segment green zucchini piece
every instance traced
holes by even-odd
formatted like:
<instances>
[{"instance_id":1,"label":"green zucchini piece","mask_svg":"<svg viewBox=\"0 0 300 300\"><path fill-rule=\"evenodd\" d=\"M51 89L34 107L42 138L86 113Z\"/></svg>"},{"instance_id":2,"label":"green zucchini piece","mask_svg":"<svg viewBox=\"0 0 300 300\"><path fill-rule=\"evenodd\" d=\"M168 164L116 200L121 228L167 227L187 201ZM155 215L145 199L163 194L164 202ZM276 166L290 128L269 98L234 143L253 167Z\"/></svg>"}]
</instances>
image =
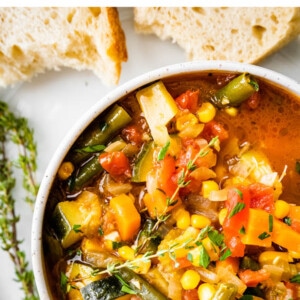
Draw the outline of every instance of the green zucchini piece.
<instances>
[{"instance_id":1,"label":"green zucchini piece","mask_svg":"<svg viewBox=\"0 0 300 300\"><path fill-rule=\"evenodd\" d=\"M103 279L92 282L84 287L80 289L81 294L84 300L110 300L115 299L124 295L126 294L122 291L122 284L115 276L111 276Z\"/></svg>"},{"instance_id":2,"label":"green zucchini piece","mask_svg":"<svg viewBox=\"0 0 300 300\"><path fill-rule=\"evenodd\" d=\"M93 232L97 232L100 225L102 210L101 204L98 196L94 193L87 191L85 191L80 194L76 200L72 201L63 201L58 203L55 208L53 214L52 218L53 226L55 232L57 236L60 241L63 248L67 248L82 239L87 230L90 235Z\"/></svg>"},{"instance_id":3,"label":"green zucchini piece","mask_svg":"<svg viewBox=\"0 0 300 300\"><path fill-rule=\"evenodd\" d=\"M127 268L123 268L119 270L118 269L118 273L125 282L136 292L138 296L144 300L168 300L168 298L159 291L153 287L150 283L140 276L133 271Z\"/></svg>"},{"instance_id":4,"label":"green zucchini piece","mask_svg":"<svg viewBox=\"0 0 300 300\"><path fill-rule=\"evenodd\" d=\"M139 153L136 160L132 173L132 181L135 182L145 182L148 173L153 167L153 162L154 146L154 142L152 141L145 144L144 145L142 149Z\"/></svg>"},{"instance_id":5,"label":"green zucchini piece","mask_svg":"<svg viewBox=\"0 0 300 300\"><path fill-rule=\"evenodd\" d=\"M212 300L234 300L236 295L237 295L237 290L238 290L236 285L229 283L221 283L218 288Z\"/></svg>"}]
</instances>

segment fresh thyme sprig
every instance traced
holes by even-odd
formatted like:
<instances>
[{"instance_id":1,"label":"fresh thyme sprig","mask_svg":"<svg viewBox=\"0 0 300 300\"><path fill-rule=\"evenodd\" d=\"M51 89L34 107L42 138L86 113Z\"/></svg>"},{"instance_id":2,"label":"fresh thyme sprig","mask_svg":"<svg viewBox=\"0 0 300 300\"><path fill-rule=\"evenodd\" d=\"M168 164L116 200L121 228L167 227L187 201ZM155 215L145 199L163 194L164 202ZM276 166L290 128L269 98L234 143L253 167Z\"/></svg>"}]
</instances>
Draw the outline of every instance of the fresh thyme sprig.
<instances>
[{"instance_id":1,"label":"fresh thyme sprig","mask_svg":"<svg viewBox=\"0 0 300 300\"><path fill-rule=\"evenodd\" d=\"M196 168L195 164L198 158L203 157L207 155L210 148L215 146L219 140L218 136L212 138L208 144L204 147L200 149L193 159L188 162L186 169L182 171L178 179L177 185L176 189L172 195L172 196L167 198L167 204L162 214L157 216L157 220L152 229L148 237L144 240L142 244L137 247L136 252L138 252L142 250L152 237L151 234L157 230L161 224L165 222L170 216L167 212L170 206L174 206L177 202L176 197L180 189L185 187L191 182L186 180L190 172ZM170 144L168 144L162 149L164 149L163 153L166 154L166 150ZM159 160L163 159L160 154Z\"/></svg>"},{"instance_id":2,"label":"fresh thyme sprig","mask_svg":"<svg viewBox=\"0 0 300 300\"><path fill-rule=\"evenodd\" d=\"M24 299L29 300L34 300L38 299L37 293L34 280L33 272L28 269L28 262L26 258L25 252L21 250L20 246L22 242L18 237L17 230L17 224L21 218L16 214L15 205L16 202L13 196L14 189L16 185L16 169L20 169L22 174L22 186L26 192L25 201L33 206L38 189L35 179L35 172L37 167L36 160L36 145L34 141L33 131L29 127L25 118L15 116L9 109L6 103L0 101L0 244L2 249L7 252L14 264L16 281L20 282L24 293ZM17 159L13 158L8 154L15 151L11 151L13 146L17 148Z\"/></svg>"}]
</instances>

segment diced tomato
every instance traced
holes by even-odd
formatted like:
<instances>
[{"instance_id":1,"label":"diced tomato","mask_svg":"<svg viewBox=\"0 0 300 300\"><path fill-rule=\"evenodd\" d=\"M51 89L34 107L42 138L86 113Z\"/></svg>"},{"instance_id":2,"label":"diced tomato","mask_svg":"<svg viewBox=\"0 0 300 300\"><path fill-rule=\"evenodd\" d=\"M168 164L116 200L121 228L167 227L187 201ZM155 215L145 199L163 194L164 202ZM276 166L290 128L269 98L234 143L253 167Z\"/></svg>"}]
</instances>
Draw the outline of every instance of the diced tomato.
<instances>
[{"instance_id":1,"label":"diced tomato","mask_svg":"<svg viewBox=\"0 0 300 300\"><path fill-rule=\"evenodd\" d=\"M199 90L194 91L190 90L187 90L187 91L178 96L175 100L180 109L187 109L191 111L193 113L195 113L197 109L198 103L199 94Z\"/></svg>"},{"instance_id":2,"label":"diced tomato","mask_svg":"<svg viewBox=\"0 0 300 300\"><path fill-rule=\"evenodd\" d=\"M260 94L259 92L255 92L247 99L246 103L249 108L254 110L255 109L257 108L260 102Z\"/></svg>"},{"instance_id":3,"label":"diced tomato","mask_svg":"<svg viewBox=\"0 0 300 300\"><path fill-rule=\"evenodd\" d=\"M217 136L221 142L227 139L228 137L228 132L221 123L214 120L211 121L205 124L204 128L201 134L208 142L213 138Z\"/></svg>"},{"instance_id":4,"label":"diced tomato","mask_svg":"<svg viewBox=\"0 0 300 300\"><path fill-rule=\"evenodd\" d=\"M230 235L227 231L227 233L225 233L225 237L224 241L228 249L230 250L232 258L233 257L243 257L244 255L245 250L245 246L242 242L240 236L236 235L236 237L233 232Z\"/></svg>"},{"instance_id":5,"label":"diced tomato","mask_svg":"<svg viewBox=\"0 0 300 300\"><path fill-rule=\"evenodd\" d=\"M244 270L241 270L238 274L240 278L247 286L248 287L255 287L260 283L266 280L270 277L270 273L267 270L263 269L262 269L255 271L248 269Z\"/></svg>"},{"instance_id":6,"label":"diced tomato","mask_svg":"<svg viewBox=\"0 0 300 300\"><path fill-rule=\"evenodd\" d=\"M299 288L299 284L297 283L286 282L285 285L287 289L287 292L286 299L297 299L298 292Z\"/></svg>"},{"instance_id":7,"label":"diced tomato","mask_svg":"<svg viewBox=\"0 0 300 300\"><path fill-rule=\"evenodd\" d=\"M112 152L104 152L99 155L99 162L105 171L106 170L110 175L115 176L119 176L124 175L130 177L131 173L130 164L128 159L124 153L120 151L116 151Z\"/></svg>"},{"instance_id":8,"label":"diced tomato","mask_svg":"<svg viewBox=\"0 0 300 300\"><path fill-rule=\"evenodd\" d=\"M126 127L122 130L122 135L123 135L126 141L133 143L137 145L141 145L143 141L143 133L141 129L137 126L135 125L131 125Z\"/></svg>"},{"instance_id":9,"label":"diced tomato","mask_svg":"<svg viewBox=\"0 0 300 300\"><path fill-rule=\"evenodd\" d=\"M243 234L243 230L246 228L249 216L250 200L250 195L248 187L240 185L242 186L233 187L229 189L227 199L225 203L228 212L223 223L223 229L225 237L225 243L232 253L232 257L239 257L244 255L244 251L245 247L241 241L241 235Z\"/></svg>"},{"instance_id":10,"label":"diced tomato","mask_svg":"<svg viewBox=\"0 0 300 300\"><path fill-rule=\"evenodd\" d=\"M175 176L176 176L176 172L175 159L170 155L166 155L163 160L160 161L159 164L157 175L158 176L157 180L159 189L161 189L167 196L171 197L174 193L177 187L177 182Z\"/></svg>"},{"instance_id":11,"label":"diced tomato","mask_svg":"<svg viewBox=\"0 0 300 300\"><path fill-rule=\"evenodd\" d=\"M193 289L189 290L183 290L182 295L182 299L185 300L198 300L199 298L198 299L198 294L197 289Z\"/></svg>"},{"instance_id":12,"label":"diced tomato","mask_svg":"<svg viewBox=\"0 0 300 300\"><path fill-rule=\"evenodd\" d=\"M176 262L174 262L174 268L176 269L180 269L184 268L189 267L192 265L191 261L188 260L186 256L182 257L176 258Z\"/></svg>"},{"instance_id":13,"label":"diced tomato","mask_svg":"<svg viewBox=\"0 0 300 300\"><path fill-rule=\"evenodd\" d=\"M272 214L273 213L275 208L274 203L274 192L273 188L257 182L249 185L250 195L251 200L250 201L250 207L253 208L257 208L262 209Z\"/></svg>"}]
</instances>

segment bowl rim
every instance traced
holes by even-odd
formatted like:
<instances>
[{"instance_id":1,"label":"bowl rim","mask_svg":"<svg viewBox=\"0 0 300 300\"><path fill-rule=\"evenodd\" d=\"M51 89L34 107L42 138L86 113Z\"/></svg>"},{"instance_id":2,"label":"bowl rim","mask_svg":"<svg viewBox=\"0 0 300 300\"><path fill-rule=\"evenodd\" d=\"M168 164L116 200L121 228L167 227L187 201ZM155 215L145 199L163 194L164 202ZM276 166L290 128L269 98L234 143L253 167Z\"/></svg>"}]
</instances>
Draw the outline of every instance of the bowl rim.
<instances>
[{"instance_id":1,"label":"bowl rim","mask_svg":"<svg viewBox=\"0 0 300 300\"><path fill-rule=\"evenodd\" d=\"M196 61L179 63L165 66L149 71L130 80L120 85L100 99L90 108L81 117L71 128L65 137L60 143L49 163L42 178L35 204L33 215L31 233L31 254L33 271L38 292L41 299L50 299L50 290L44 277L45 267L43 261L42 236L43 220L48 196L58 168L67 153L69 149L83 131L98 115L115 102L140 87L151 82L176 75L181 75L206 71L225 71L242 73L246 72L259 77L268 81L291 92L296 95L300 96L300 85L297 81L270 69L252 64L218 60L216 61Z\"/></svg>"}]
</instances>

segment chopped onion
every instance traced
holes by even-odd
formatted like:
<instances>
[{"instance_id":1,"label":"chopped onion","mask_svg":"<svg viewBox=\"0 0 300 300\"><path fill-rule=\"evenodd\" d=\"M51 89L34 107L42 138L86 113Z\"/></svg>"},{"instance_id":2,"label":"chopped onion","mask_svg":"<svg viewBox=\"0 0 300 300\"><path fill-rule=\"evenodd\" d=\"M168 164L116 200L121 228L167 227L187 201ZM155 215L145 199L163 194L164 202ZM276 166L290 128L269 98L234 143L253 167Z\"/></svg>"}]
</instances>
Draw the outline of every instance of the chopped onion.
<instances>
[{"instance_id":1,"label":"chopped onion","mask_svg":"<svg viewBox=\"0 0 300 300\"><path fill-rule=\"evenodd\" d=\"M226 189L220 189L222 190L212 191L210 193L208 199L211 201L225 201L227 200L227 196L228 190Z\"/></svg>"}]
</instances>

